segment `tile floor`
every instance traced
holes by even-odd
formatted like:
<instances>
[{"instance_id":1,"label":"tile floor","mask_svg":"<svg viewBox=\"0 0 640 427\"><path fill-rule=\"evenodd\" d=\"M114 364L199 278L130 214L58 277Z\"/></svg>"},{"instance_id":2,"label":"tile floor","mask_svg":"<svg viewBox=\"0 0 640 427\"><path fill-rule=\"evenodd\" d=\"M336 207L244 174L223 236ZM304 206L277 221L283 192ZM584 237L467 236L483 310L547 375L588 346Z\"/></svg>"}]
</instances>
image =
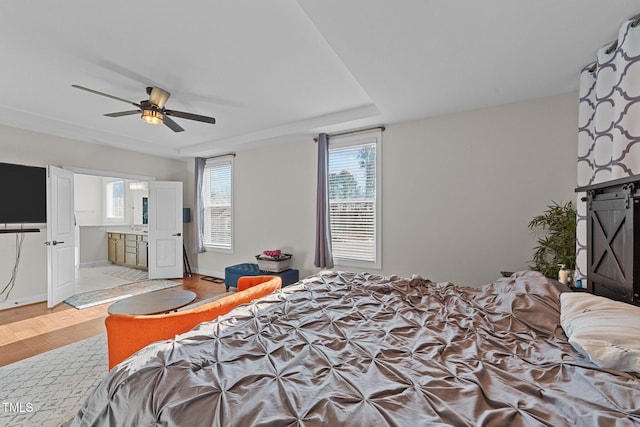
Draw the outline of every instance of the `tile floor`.
<instances>
[{"instance_id":1,"label":"tile floor","mask_svg":"<svg viewBox=\"0 0 640 427\"><path fill-rule=\"evenodd\" d=\"M100 266L76 268L76 273L75 277L76 283L76 293L80 293L90 291L101 289L108 289L117 286L142 280L146 280L149 274L145 271L112 265L100 265Z\"/></svg>"}]
</instances>

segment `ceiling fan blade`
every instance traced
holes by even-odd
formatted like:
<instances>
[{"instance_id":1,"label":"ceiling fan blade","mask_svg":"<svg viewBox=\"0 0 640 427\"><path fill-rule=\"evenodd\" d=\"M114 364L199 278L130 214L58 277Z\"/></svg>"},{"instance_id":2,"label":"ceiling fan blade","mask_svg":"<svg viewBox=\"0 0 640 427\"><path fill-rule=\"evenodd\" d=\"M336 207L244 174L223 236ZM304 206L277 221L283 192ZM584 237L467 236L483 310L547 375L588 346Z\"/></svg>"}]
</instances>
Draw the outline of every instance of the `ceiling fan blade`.
<instances>
[{"instance_id":1,"label":"ceiling fan blade","mask_svg":"<svg viewBox=\"0 0 640 427\"><path fill-rule=\"evenodd\" d=\"M189 113L172 110L164 110L165 114L168 115L181 118L186 119L203 122L213 124L217 123L216 122L215 118Z\"/></svg>"},{"instance_id":2,"label":"ceiling fan blade","mask_svg":"<svg viewBox=\"0 0 640 427\"><path fill-rule=\"evenodd\" d=\"M77 85L72 85L72 87L89 92L103 96L117 100L128 103L140 108L140 105L134 102L121 98L101 92L92 89Z\"/></svg>"},{"instance_id":3,"label":"ceiling fan blade","mask_svg":"<svg viewBox=\"0 0 640 427\"><path fill-rule=\"evenodd\" d=\"M132 110L130 111L125 111L112 113L104 114L104 116L111 117L118 117L131 115L136 114L140 114L140 110Z\"/></svg>"},{"instance_id":4,"label":"ceiling fan blade","mask_svg":"<svg viewBox=\"0 0 640 427\"><path fill-rule=\"evenodd\" d=\"M168 92L158 87L153 87L149 95L150 95L149 101L155 105L159 108L163 108L165 104L169 98L171 94Z\"/></svg>"},{"instance_id":5,"label":"ceiling fan blade","mask_svg":"<svg viewBox=\"0 0 640 427\"><path fill-rule=\"evenodd\" d=\"M180 132L184 131L184 129L174 121L170 118L165 115L163 121L163 123L175 132Z\"/></svg>"}]
</instances>

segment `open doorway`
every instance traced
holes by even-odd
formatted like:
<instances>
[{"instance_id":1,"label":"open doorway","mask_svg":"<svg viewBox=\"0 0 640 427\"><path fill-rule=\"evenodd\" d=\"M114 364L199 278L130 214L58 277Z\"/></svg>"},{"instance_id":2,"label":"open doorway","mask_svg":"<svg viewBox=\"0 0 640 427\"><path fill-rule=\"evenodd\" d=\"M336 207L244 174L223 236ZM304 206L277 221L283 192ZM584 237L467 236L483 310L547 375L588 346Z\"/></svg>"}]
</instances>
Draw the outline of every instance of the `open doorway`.
<instances>
[{"instance_id":1,"label":"open doorway","mask_svg":"<svg viewBox=\"0 0 640 427\"><path fill-rule=\"evenodd\" d=\"M89 209L88 212L103 212L105 216L101 223L86 226L96 227L102 239L107 238L107 245L101 245L103 252L106 246L108 262L112 255L131 265L131 251L124 249L144 244L147 250L141 252L145 257L144 261L148 267L148 278L153 279L167 279L183 277L183 256L184 248L182 235L183 201L183 182L157 181L153 178L122 176L115 175L116 181L103 180L110 192L112 199L122 199L101 202L102 208ZM75 174L94 175L110 178L114 174L102 173L98 174L72 168L60 168L50 165L48 169L47 184L47 230L48 306L52 307L77 293L75 283L75 266L74 253L76 237L74 228L77 224L74 185ZM143 228L144 224L137 225L124 219L128 214L117 206L126 204L123 194L127 191L124 184L127 179L149 183L148 205L148 231ZM81 261L84 248L82 241L82 229L79 229L79 258ZM119 238L124 246L111 245L111 239ZM85 209L78 208L79 213ZM110 230L106 228L119 227Z\"/></svg>"},{"instance_id":2,"label":"open doorway","mask_svg":"<svg viewBox=\"0 0 640 427\"><path fill-rule=\"evenodd\" d=\"M76 294L119 286L148 279L148 199L149 193L148 182L154 178L137 176L125 176L108 172L92 171L74 172L74 208L76 241L75 250L75 289Z\"/></svg>"}]
</instances>

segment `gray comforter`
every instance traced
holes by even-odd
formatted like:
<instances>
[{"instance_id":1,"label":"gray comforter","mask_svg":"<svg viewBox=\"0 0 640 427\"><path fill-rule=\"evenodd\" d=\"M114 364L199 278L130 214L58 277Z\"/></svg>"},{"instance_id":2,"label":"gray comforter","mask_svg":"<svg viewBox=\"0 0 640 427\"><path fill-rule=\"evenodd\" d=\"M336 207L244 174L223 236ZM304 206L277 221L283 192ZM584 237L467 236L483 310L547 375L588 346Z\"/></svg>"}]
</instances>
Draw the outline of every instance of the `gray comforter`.
<instances>
[{"instance_id":1,"label":"gray comforter","mask_svg":"<svg viewBox=\"0 0 640 427\"><path fill-rule=\"evenodd\" d=\"M167 426L416 426L420 425L487 426L640 425L640 375L598 368L571 347L559 323L559 297L561 290L537 273L520 273L481 288L460 287L445 283L437 284L419 277L404 278L335 272L316 276L237 309L216 321L204 323L176 339L151 345L114 368L88 399L71 425Z\"/></svg>"}]
</instances>

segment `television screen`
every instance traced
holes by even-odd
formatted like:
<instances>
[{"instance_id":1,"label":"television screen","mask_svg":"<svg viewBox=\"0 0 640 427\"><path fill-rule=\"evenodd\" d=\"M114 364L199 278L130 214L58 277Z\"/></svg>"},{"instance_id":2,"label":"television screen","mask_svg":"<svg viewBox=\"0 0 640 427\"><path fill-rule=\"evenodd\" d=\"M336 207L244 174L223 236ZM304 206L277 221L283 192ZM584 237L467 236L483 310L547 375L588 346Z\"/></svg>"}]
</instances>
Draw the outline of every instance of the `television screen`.
<instances>
[{"instance_id":1,"label":"television screen","mask_svg":"<svg viewBox=\"0 0 640 427\"><path fill-rule=\"evenodd\" d=\"M4 163L0 163L0 182L2 182L0 209L0 224L9 223L46 223L46 168Z\"/></svg>"}]
</instances>

